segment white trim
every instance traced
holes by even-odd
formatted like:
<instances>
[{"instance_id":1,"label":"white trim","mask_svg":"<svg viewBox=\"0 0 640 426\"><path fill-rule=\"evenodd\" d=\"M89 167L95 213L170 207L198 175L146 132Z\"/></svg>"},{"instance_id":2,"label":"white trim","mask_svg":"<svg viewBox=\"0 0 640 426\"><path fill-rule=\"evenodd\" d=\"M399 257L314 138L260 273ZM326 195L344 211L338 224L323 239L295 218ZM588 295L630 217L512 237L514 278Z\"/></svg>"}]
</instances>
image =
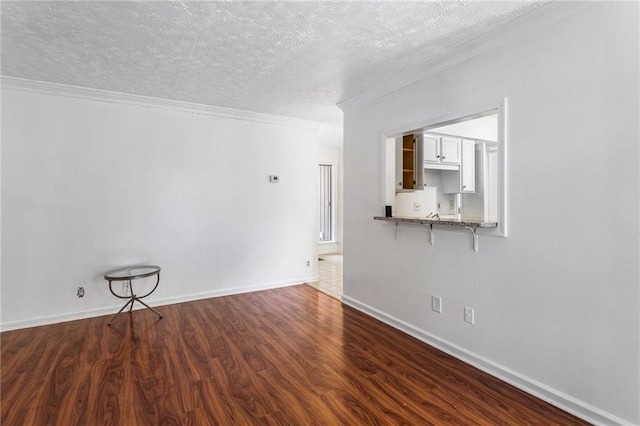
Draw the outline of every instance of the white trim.
<instances>
[{"instance_id":1,"label":"white trim","mask_svg":"<svg viewBox=\"0 0 640 426\"><path fill-rule=\"evenodd\" d=\"M314 121L255 112L166 99L157 98L68 85L11 77L2 75L1 80L2 90L6 89L69 97L118 104L176 110L189 113L270 124L309 129L318 129L323 123Z\"/></svg>"},{"instance_id":2,"label":"white trim","mask_svg":"<svg viewBox=\"0 0 640 426\"><path fill-rule=\"evenodd\" d=\"M298 285L319 280L318 276L311 276L305 278L237 287L165 298L157 299L150 298L149 303L151 306L161 308L162 306L217 297L246 293L258 291ZM120 302L111 306L59 315L7 322L0 324L0 331L4 332L7 331L77 320L106 315L113 315L123 305ZM141 309L145 307L136 305L133 310Z\"/></svg>"},{"instance_id":3,"label":"white trim","mask_svg":"<svg viewBox=\"0 0 640 426\"><path fill-rule=\"evenodd\" d=\"M539 33L542 27L567 18L588 7L592 7L597 2L549 2L549 3L530 13L515 19L465 43L434 59L415 67L408 71L361 93L344 99L338 102L337 106L344 111L364 104L454 66L530 35Z\"/></svg>"},{"instance_id":4,"label":"white trim","mask_svg":"<svg viewBox=\"0 0 640 426\"><path fill-rule=\"evenodd\" d=\"M634 426L633 424L612 414L557 390L520 373L470 351L464 348L416 327L406 322L370 306L346 295L342 295L342 302L347 305L379 320L448 354L512 385L559 408L596 425L609 425Z\"/></svg>"}]
</instances>

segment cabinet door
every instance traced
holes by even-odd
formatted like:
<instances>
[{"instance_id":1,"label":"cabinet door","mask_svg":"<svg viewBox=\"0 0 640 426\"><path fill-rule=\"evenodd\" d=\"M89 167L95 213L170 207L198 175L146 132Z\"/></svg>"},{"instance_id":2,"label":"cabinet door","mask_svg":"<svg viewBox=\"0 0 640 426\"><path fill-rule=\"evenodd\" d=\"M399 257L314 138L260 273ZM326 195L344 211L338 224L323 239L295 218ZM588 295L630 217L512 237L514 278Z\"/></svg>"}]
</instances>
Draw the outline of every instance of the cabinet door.
<instances>
[{"instance_id":1,"label":"cabinet door","mask_svg":"<svg viewBox=\"0 0 640 426\"><path fill-rule=\"evenodd\" d=\"M402 165L403 161L403 145L401 136L395 139L395 173L396 177L395 184L395 188L396 192L403 189L403 169Z\"/></svg>"},{"instance_id":2,"label":"cabinet door","mask_svg":"<svg viewBox=\"0 0 640 426\"><path fill-rule=\"evenodd\" d=\"M440 159L443 164L454 164L459 165L461 160L461 139L455 138L445 137L441 137L441 152Z\"/></svg>"},{"instance_id":3,"label":"cabinet door","mask_svg":"<svg viewBox=\"0 0 640 426\"><path fill-rule=\"evenodd\" d=\"M415 151L415 142L413 133L402 137L402 168L403 172L402 187L404 189L415 189L416 182L415 177L416 162Z\"/></svg>"},{"instance_id":4,"label":"cabinet door","mask_svg":"<svg viewBox=\"0 0 640 426\"><path fill-rule=\"evenodd\" d=\"M461 147L462 152L461 165L461 193L475 193L475 141L471 140L462 140Z\"/></svg>"},{"instance_id":5,"label":"cabinet door","mask_svg":"<svg viewBox=\"0 0 640 426\"><path fill-rule=\"evenodd\" d=\"M423 138L424 162L435 163L440 163L440 138L438 137L424 135Z\"/></svg>"},{"instance_id":6,"label":"cabinet door","mask_svg":"<svg viewBox=\"0 0 640 426\"><path fill-rule=\"evenodd\" d=\"M424 166L423 162L424 156L424 135L420 134L414 135L415 145L415 168L414 172L415 178L415 184L414 188L420 190L424 189L425 184L424 181Z\"/></svg>"}]
</instances>

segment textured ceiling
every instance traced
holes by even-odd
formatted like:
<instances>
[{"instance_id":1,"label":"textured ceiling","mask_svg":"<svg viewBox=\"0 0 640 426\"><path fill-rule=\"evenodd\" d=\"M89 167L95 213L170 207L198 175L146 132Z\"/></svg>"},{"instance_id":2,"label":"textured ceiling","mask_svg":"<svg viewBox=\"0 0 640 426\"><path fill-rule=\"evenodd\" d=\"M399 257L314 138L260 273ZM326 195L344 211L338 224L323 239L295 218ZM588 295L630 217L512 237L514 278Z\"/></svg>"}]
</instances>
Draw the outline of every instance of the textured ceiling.
<instances>
[{"instance_id":1,"label":"textured ceiling","mask_svg":"<svg viewBox=\"0 0 640 426\"><path fill-rule=\"evenodd\" d=\"M427 2L201 2L179 1L93 2L1 1L2 75L217 106L309 119L340 124L341 112L335 105L338 101L354 96L420 65L433 61L450 50L500 25L540 6L538 2L489 2L455 1Z\"/></svg>"}]
</instances>

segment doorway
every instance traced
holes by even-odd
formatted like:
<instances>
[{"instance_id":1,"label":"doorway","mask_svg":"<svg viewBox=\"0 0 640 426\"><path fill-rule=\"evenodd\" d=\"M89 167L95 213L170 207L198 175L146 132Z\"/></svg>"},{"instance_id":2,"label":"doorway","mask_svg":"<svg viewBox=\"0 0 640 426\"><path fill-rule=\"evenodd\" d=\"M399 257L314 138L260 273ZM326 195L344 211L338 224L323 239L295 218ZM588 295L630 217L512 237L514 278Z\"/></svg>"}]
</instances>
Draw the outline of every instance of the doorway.
<instances>
[{"instance_id":1,"label":"doorway","mask_svg":"<svg viewBox=\"0 0 640 426\"><path fill-rule=\"evenodd\" d=\"M319 204L319 231L318 281L311 283L313 287L337 299L341 299L343 292L343 258L338 248L339 229L337 225L339 204L337 201L339 190L338 150L333 150L332 155L326 155L326 161L321 160L319 164Z\"/></svg>"},{"instance_id":2,"label":"doorway","mask_svg":"<svg viewBox=\"0 0 640 426\"><path fill-rule=\"evenodd\" d=\"M320 208L319 215L319 242L321 243L334 242L333 232L335 215L333 209L334 204L333 199L333 174L332 165L328 164L319 164L319 192L320 196L319 203Z\"/></svg>"}]
</instances>

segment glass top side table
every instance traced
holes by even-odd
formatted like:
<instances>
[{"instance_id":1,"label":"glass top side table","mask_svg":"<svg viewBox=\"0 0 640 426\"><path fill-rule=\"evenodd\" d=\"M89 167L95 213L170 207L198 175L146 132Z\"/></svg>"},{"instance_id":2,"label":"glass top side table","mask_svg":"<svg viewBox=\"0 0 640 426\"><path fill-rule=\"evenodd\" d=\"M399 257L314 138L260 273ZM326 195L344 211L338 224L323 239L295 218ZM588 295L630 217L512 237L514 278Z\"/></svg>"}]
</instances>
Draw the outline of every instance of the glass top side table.
<instances>
[{"instance_id":1,"label":"glass top side table","mask_svg":"<svg viewBox=\"0 0 640 426\"><path fill-rule=\"evenodd\" d=\"M122 311L129 307L129 312L131 312L136 301L155 313L162 319L163 315L140 299L147 297L155 291L158 286L160 279L160 275L161 267L154 265L144 265L140 266L133 266L121 268L108 272L104 275L104 279L108 281L110 292L116 297L122 299L128 299L127 303L107 322L110 326L112 323ZM157 277L154 287L146 294L139 296L135 293L132 281L153 276ZM130 296L124 296L113 291L113 282L129 281Z\"/></svg>"}]
</instances>

